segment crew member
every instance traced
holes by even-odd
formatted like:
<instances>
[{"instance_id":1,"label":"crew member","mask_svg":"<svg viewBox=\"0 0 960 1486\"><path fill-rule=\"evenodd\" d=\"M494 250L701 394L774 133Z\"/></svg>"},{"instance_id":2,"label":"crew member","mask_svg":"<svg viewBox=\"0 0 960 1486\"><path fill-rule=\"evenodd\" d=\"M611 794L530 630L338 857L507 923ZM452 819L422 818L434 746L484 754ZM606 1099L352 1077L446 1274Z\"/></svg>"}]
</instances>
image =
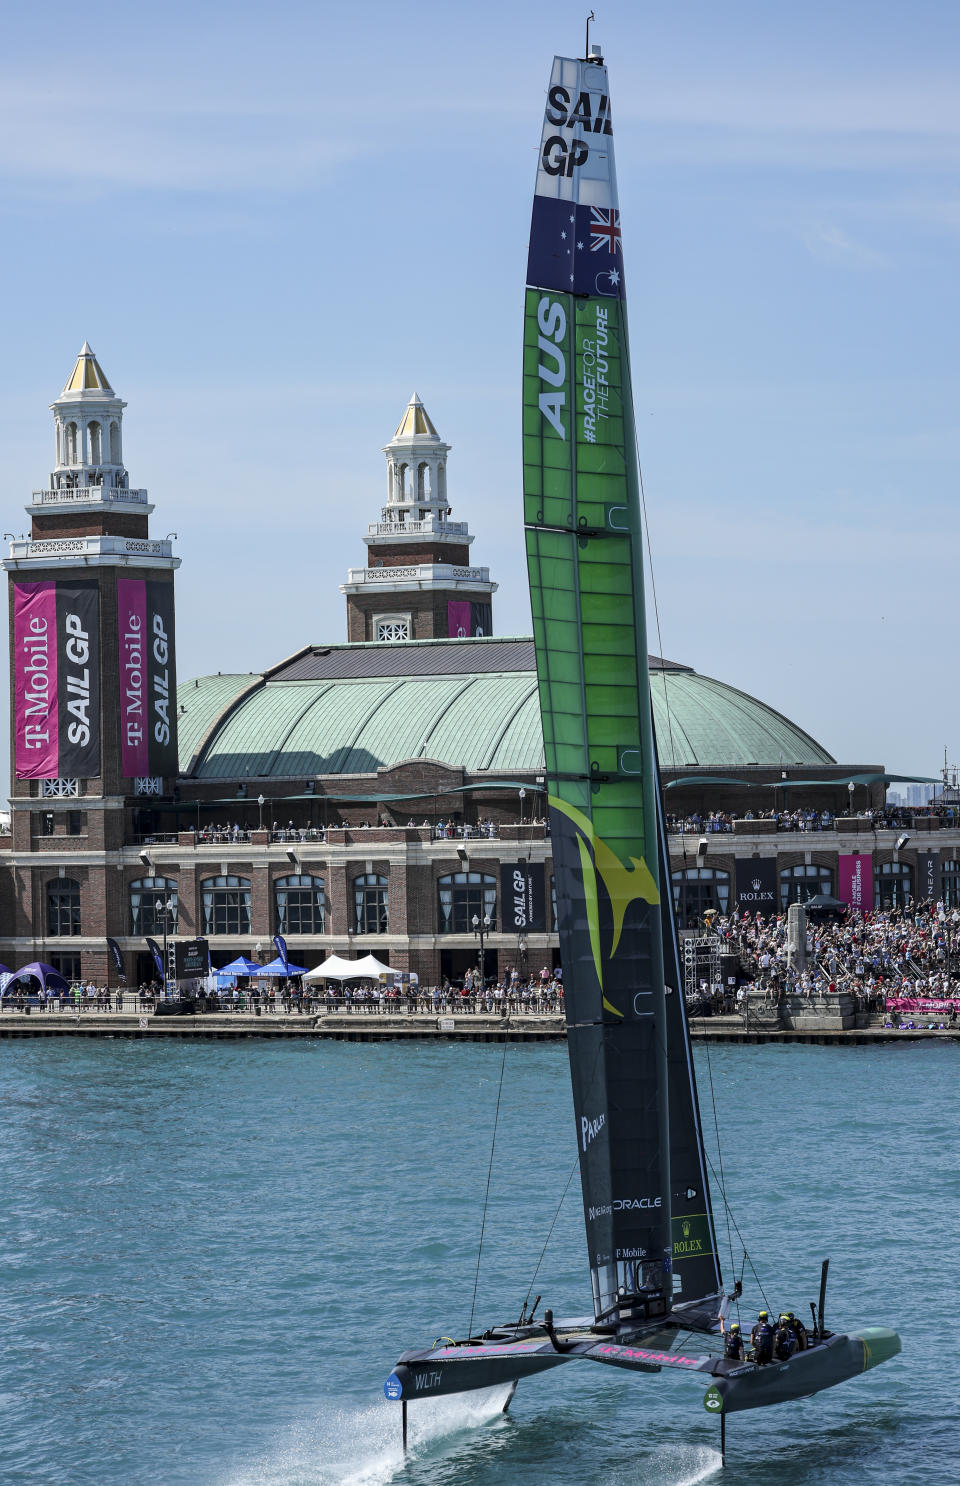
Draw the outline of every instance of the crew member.
<instances>
[{"instance_id":1,"label":"crew member","mask_svg":"<svg viewBox=\"0 0 960 1486\"><path fill-rule=\"evenodd\" d=\"M796 1339L798 1351L807 1349L810 1343L807 1331L802 1321L794 1315L793 1311L786 1311L781 1319L786 1321Z\"/></svg>"},{"instance_id":2,"label":"crew member","mask_svg":"<svg viewBox=\"0 0 960 1486\"><path fill-rule=\"evenodd\" d=\"M745 1348L740 1326L738 1322L733 1322L725 1332L724 1356L728 1360L741 1361L745 1360Z\"/></svg>"},{"instance_id":3,"label":"crew member","mask_svg":"<svg viewBox=\"0 0 960 1486\"><path fill-rule=\"evenodd\" d=\"M781 1314L774 1338L774 1349L777 1360L786 1361L797 1351L798 1344L786 1314Z\"/></svg>"},{"instance_id":4,"label":"crew member","mask_svg":"<svg viewBox=\"0 0 960 1486\"><path fill-rule=\"evenodd\" d=\"M759 1365L765 1365L773 1361L774 1331L770 1323L769 1315L766 1310L761 1310L758 1314L758 1319L751 1332L751 1341L753 1348L753 1361Z\"/></svg>"}]
</instances>

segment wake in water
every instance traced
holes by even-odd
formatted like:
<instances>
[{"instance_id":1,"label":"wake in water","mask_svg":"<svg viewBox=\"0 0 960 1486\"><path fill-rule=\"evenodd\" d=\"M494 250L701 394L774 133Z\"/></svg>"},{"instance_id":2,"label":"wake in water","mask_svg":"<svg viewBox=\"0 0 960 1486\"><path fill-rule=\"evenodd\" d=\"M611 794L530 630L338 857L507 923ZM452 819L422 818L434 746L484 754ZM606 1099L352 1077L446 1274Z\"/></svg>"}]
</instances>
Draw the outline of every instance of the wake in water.
<instances>
[{"instance_id":1,"label":"wake in water","mask_svg":"<svg viewBox=\"0 0 960 1486\"><path fill-rule=\"evenodd\" d=\"M338 1410L319 1415L313 1427L301 1426L269 1456L228 1475L222 1486L384 1486L402 1476L404 1470L430 1460L436 1468L443 1468L444 1440L494 1422L507 1423L502 1411L510 1390L504 1386L433 1400L423 1400L408 1411L408 1454L404 1456L401 1438L401 1413L399 1405L384 1402L362 1410Z\"/></svg>"},{"instance_id":2,"label":"wake in water","mask_svg":"<svg viewBox=\"0 0 960 1486\"><path fill-rule=\"evenodd\" d=\"M598 1486L696 1486L720 1474L723 1465L720 1450L707 1446L679 1445L659 1449L656 1453L637 1460L631 1467L604 1477Z\"/></svg>"}]
</instances>

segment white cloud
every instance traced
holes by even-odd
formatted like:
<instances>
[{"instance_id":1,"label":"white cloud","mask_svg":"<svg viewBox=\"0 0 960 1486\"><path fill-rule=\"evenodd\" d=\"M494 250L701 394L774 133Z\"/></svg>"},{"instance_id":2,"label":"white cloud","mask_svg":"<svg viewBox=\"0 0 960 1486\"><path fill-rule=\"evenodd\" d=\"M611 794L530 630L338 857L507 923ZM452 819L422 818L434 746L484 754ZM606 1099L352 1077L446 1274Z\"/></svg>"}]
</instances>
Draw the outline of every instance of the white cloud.
<instances>
[{"instance_id":1,"label":"white cloud","mask_svg":"<svg viewBox=\"0 0 960 1486\"><path fill-rule=\"evenodd\" d=\"M853 238L842 229L834 225L823 224L807 228L802 233L802 240L812 256L823 261L838 263L845 266L875 268L889 266L890 260L886 255Z\"/></svg>"}]
</instances>

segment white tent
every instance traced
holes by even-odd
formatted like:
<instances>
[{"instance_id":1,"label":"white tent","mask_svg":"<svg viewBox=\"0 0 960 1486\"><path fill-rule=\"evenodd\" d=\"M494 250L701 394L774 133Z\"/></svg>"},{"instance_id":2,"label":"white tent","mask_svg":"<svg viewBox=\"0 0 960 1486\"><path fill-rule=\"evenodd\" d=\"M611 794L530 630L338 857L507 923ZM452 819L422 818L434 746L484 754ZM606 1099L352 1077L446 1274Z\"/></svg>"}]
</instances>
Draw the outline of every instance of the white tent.
<instances>
[{"instance_id":1,"label":"white tent","mask_svg":"<svg viewBox=\"0 0 960 1486\"><path fill-rule=\"evenodd\" d=\"M372 954L358 960L348 960L336 955L331 955L320 965L316 967L303 976L305 982L314 982L328 979L339 980L378 979L381 974L394 974L391 969L377 960Z\"/></svg>"},{"instance_id":2,"label":"white tent","mask_svg":"<svg viewBox=\"0 0 960 1486\"><path fill-rule=\"evenodd\" d=\"M398 974L391 967L380 961L371 953L353 963L355 967L355 974L362 974L371 978L379 978L382 974L391 978Z\"/></svg>"}]
</instances>

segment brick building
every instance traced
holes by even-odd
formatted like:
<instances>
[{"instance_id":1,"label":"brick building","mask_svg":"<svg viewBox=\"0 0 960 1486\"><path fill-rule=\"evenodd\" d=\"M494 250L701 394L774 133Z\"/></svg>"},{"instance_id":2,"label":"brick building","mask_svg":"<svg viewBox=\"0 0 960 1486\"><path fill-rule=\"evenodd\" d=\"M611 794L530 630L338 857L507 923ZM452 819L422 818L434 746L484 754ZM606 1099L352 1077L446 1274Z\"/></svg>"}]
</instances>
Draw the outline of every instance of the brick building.
<instances>
[{"instance_id":1,"label":"brick building","mask_svg":"<svg viewBox=\"0 0 960 1486\"><path fill-rule=\"evenodd\" d=\"M451 520L446 445L415 396L387 448L387 502L365 536L367 563L347 575L347 644L308 645L261 674L212 674L181 682L174 697L174 557L170 542L149 537L147 492L130 488L122 453L123 407L86 345L54 410L57 458L48 488L31 497L31 536L10 547L12 836L0 839L0 960L14 968L39 958L73 975L115 982L105 937L119 943L128 981L153 978L145 937L207 935L215 965L242 953L272 959L272 935L283 933L293 961L311 967L332 953L353 957L371 953L430 982L477 964L482 925L487 973L556 961L541 733L532 640L494 636L490 570L470 565L468 524ZM960 895L960 834L921 814L909 831L874 830L859 811L882 804L888 779L879 765L842 766L801 728L757 699L678 663L650 658L655 719L669 813L681 817L718 811L737 818L726 833L671 833L672 888L684 919L767 895L764 907L839 888L839 858L859 858L882 900L936 889L955 903ZM829 811L830 830L786 833L760 814L771 806ZM533 919L518 929L510 895L516 874L533 886Z\"/></svg>"}]
</instances>

